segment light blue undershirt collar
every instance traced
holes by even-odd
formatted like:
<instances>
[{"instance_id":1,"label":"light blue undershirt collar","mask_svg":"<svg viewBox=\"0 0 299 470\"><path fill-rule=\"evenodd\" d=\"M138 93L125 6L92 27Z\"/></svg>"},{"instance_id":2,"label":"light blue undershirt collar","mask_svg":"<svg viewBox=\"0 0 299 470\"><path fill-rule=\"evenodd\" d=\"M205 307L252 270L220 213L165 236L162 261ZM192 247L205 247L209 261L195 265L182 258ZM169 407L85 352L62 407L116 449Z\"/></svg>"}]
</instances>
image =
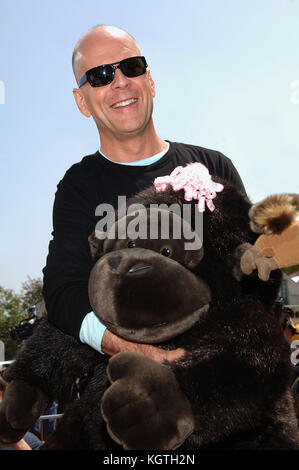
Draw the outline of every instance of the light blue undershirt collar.
<instances>
[{"instance_id":1,"label":"light blue undershirt collar","mask_svg":"<svg viewBox=\"0 0 299 470\"><path fill-rule=\"evenodd\" d=\"M100 151L100 155L107 159L109 161L120 165L133 166L143 166L150 165L156 162L161 158L168 152L169 148L169 143L167 143L167 148L161 152L150 157L136 161L130 162L116 162L110 159Z\"/></svg>"}]
</instances>

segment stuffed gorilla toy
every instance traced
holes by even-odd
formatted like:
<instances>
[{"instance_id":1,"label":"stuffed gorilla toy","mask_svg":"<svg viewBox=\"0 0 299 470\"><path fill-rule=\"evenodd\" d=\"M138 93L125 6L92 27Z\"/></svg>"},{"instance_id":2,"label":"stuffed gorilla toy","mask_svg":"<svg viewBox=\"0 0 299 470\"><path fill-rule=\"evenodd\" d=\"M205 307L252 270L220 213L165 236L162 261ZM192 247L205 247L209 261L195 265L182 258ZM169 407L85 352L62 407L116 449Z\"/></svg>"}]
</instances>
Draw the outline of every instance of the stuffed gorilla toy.
<instances>
[{"instance_id":1,"label":"stuffed gorilla toy","mask_svg":"<svg viewBox=\"0 0 299 470\"><path fill-rule=\"evenodd\" d=\"M181 348L185 350L184 356L172 362L158 363L141 354L125 352L117 354L110 359L62 332L45 319L36 329L33 335L25 341L16 360L6 371L5 378L8 384L0 410L0 441L2 445L18 441L54 399L65 403L64 415L42 449L146 450L245 449L299 449L299 438L293 402L289 391L291 376L290 350L272 310L280 285L281 273L270 259L256 256L251 250L257 236L250 228L248 213L252 205L232 184L218 178L210 179L199 163L176 169L169 177L158 178L154 185L133 197L127 205L136 204L144 208L117 217L109 229L119 236L102 238L96 231L89 239L94 264L89 281L89 298L94 312L111 331L129 340L154 344L166 350ZM189 205L194 239L201 238L203 242L194 249L185 249L186 238L165 237L129 239L127 235L129 225L137 214L148 236L150 217L155 213L160 227L165 210L159 205ZM173 211L168 211L170 228L189 223ZM251 274L243 274L239 260L250 251ZM71 387L77 379L81 380L80 399L70 401ZM201 237L195 229L199 209L202 216Z\"/></svg>"}]
</instances>

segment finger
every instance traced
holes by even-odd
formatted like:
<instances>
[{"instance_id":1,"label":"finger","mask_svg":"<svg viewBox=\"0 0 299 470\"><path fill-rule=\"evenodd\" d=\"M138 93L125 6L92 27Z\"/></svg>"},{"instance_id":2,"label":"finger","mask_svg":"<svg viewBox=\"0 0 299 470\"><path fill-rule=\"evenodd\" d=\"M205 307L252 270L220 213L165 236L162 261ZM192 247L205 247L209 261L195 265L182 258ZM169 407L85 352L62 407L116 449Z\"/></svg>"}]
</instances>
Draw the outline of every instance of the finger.
<instances>
[{"instance_id":1,"label":"finger","mask_svg":"<svg viewBox=\"0 0 299 470\"><path fill-rule=\"evenodd\" d=\"M145 413L145 406L140 406L140 410L134 408L133 412L137 421L125 424L128 420L126 415L122 421L123 425L121 430L118 422L110 422L107 425L107 431L111 437L122 445L125 450L156 450L160 449L167 450L173 448L169 444L169 440L173 446L173 442L178 440L178 427L175 419L162 413L159 414L155 413L154 407L148 407Z\"/></svg>"},{"instance_id":2,"label":"finger","mask_svg":"<svg viewBox=\"0 0 299 470\"><path fill-rule=\"evenodd\" d=\"M118 427L120 430L134 423L138 423L152 414L157 411L153 405L153 400L133 382L131 384L120 380L114 383L103 395L101 406L103 418L113 427Z\"/></svg>"},{"instance_id":3,"label":"finger","mask_svg":"<svg viewBox=\"0 0 299 470\"><path fill-rule=\"evenodd\" d=\"M149 369L151 369L155 363L153 360L143 355L133 352L123 352L115 355L110 359L108 364L107 371L108 377L111 383L112 383L119 379L124 378L128 378L132 376L138 376L138 381L143 382L144 377L148 377Z\"/></svg>"},{"instance_id":4,"label":"finger","mask_svg":"<svg viewBox=\"0 0 299 470\"><path fill-rule=\"evenodd\" d=\"M251 250L248 250L248 251L244 253L240 260L240 265L241 271L245 274L251 274L252 272L255 268L256 267L254 259L255 259Z\"/></svg>"},{"instance_id":5,"label":"finger","mask_svg":"<svg viewBox=\"0 0 299 470\"><path fill-rule=\"evenodd\" d=\"M186 352L187 351L182 348L177 348L177 349L169 351L167 351L164 359L165 361L172 362L176 360L180 359L185 356Z\"/></svg>"},{"instance_id":6,"label":"finger","mask_svg":"<svg viewBox=\"0 0 299 470\"><path fill-rule=\"evenodd\" d=\"M265 259L260 259L262 260L258 260L257 264L258 276L261 280L265 282L269 280L269 278L271 270L269 265Z\"/></svg>"},{"instance_id":7,"label":"finger","mask_svg":"<svg viewBox=\"0 0 299 470\"><path fill-rule=\"evenodd\" d=\"M272 270L274 270L278 269L278 266L276 262L273 258L266 258L262 257L257 263L258 275L260 279L264 281L268 281Z\"/></svg>"}]
</instances>

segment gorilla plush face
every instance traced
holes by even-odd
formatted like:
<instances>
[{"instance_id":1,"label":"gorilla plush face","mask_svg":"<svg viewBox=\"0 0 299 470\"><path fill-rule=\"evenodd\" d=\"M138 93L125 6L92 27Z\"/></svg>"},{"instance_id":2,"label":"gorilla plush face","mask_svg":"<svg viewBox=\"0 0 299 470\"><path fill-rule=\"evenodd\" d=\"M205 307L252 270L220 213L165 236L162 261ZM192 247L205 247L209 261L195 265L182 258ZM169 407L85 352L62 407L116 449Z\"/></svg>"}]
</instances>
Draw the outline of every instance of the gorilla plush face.
<instances>
[{"instance_id":1,"label":"gorilla plush face","mask_svg":"<svg viewBox=\"0 0 299 470\"><path fill-rule=\"evenodd\" d=\"M211 306L228 302L243 295L262 296L264 302L266 297L266 286L259 287L257 276L239 277L235 272L235 265L239 265L239 257L235 258L235 251L239 245L255 242L256 235L250 230L248 212L251 205L248 199L232 185L217 178L224 187L223 191L218 194L215 201L215 210L204 210L201 230L195 230L198 211L197 200L186 201L192 207L189 230L185 231L187 222L175 212L169 212L169 237L159 231L157 236L152 237L149 211L155 206L165 205L169 208L176 204L184 209L186 202L183 190L175 191L171 188L159 193L154 185L137 194L127 201L127 206L142 205L146 212L146 217L141 218L139 230L144 236L136 237L130 236L129 226L134 225L134 212L119 213L103 239L96 230L89 238L91 252L95 263L89 279L89 298L92 309L99 318L111 331L132 341L150 343L160 343L171 339L188 330L197 322L206 318L206 312ZM269 283L269 304L275 297L279 282ZM196 249L186 248L186 242L190 242L190 227L194 235L194 239ZM174 228L181 224L183 237L174 237ZM162 224L162 219L157 218L160 229Z\"/></svg>"},{"instance_id":2,"label":"gorilla plush face","mask_svg":"<svg viewBox=\"0 0 299 470\"><path fill-rule=\"evenodd\" d=\"M89 282L89 298L93 310L100 319L111 331L136 342L155 343L166 341L191 328L209 308L211 293L207 283L192 271L203 259L203 247L193 250L185 250L186 238L173 238L174 226L180 224L184 228L185 221L169 211L169 238L161 237L161 230L158 237L150 237L150 225L149 220L154 214L147 209L140 222L139 233L144 233L144 238L130 239L128 229L136 214L127 215L113 223L105 240L99 240L95 233L90 237L91 251L101 252L101 256L92 269ZM156 219L161 229L161 210ZM198 237L194 231L194 238Z\"/></svg>"}]
</instances>

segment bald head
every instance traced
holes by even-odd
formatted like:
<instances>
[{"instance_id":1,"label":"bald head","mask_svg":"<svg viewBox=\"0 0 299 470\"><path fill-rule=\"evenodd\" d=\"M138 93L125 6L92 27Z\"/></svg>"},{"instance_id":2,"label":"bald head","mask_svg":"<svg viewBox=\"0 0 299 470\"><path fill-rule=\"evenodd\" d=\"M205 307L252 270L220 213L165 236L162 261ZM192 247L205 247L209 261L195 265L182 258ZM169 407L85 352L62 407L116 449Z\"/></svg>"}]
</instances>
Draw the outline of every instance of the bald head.
<instances>
[{"instance_id":1,"label":"bald head","mask_svg":"<svg viewBox=\"0 0 299 470\"><path fill-rule=\"evenodd\" d=\"M113 57L113 50L120 47L125 51L128 50L128 57L135 55L141 55L141 53L135 38L123 29L117 27L106 25L97 25L90 29L76 44L73 51L72 60L73 71L78 84L81 76L89 69L105 63L111 63L115 60L109 60L109 54ZM101 57L108 57L105 61L96 62L101 59Z\"/></svg>"}]
</instances>

